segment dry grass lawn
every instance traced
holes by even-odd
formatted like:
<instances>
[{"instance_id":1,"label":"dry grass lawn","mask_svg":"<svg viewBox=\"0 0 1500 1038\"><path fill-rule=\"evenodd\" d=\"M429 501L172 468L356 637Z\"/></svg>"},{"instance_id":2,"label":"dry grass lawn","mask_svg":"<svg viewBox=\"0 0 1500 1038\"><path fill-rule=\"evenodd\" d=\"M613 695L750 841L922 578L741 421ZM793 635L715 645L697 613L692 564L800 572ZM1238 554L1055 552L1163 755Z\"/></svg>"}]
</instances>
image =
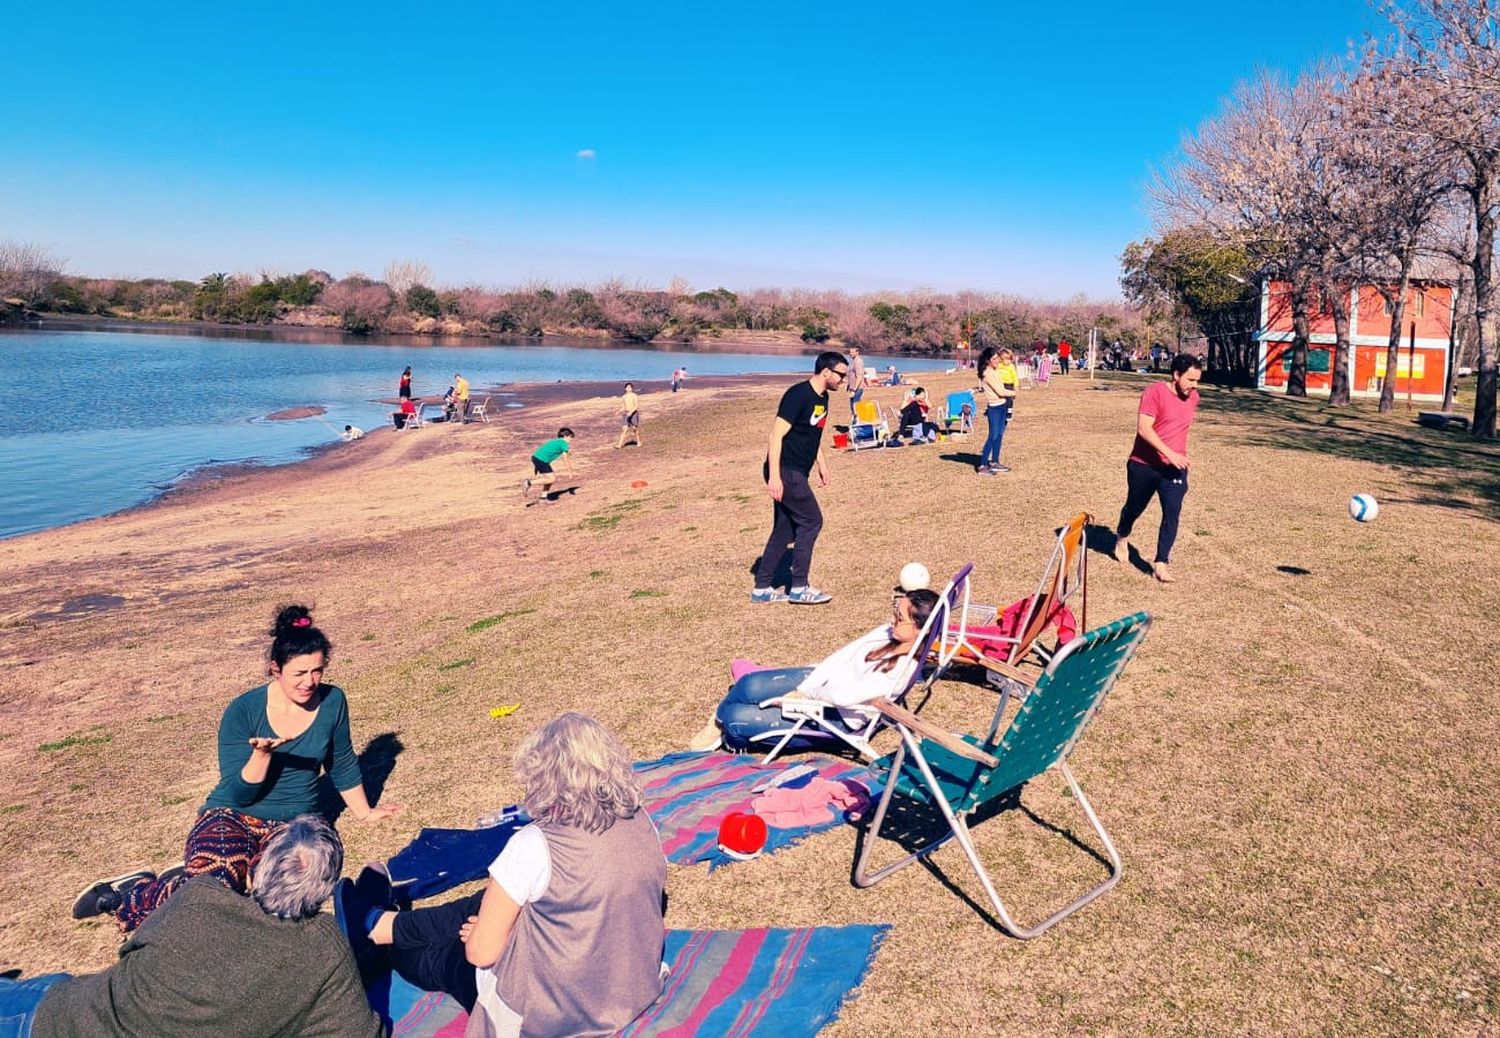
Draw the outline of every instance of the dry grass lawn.
<instances>
[{"instance_id":1,"label":"dry grass lawn","mask_svg":"<svg viewBox=\"0 0 1500 1038\"><path fill-rule=\"evenodd\" d=\"M0 543L0 967L86 971L108 965L117 940L112 926L69 919L70 897L93 876L176 860L196 808L215 781L214 730L225 702L260 680L265 627L277 603L312 600L337 649L330 677L350 693L357 748L371 744L372 774L406 815L378 827L343 822L351 863L389 856L423 825L461 825L516 796L508 755L528 726L566 708L586 710L616 728L641 759L683 747L724 691L730 656L808 663L885 617L897 568L915 558L943 576L974 559L979 600L1007 602L1031 590L1057 524L1083 508L1114 528L1140 378L1076 376L1024 395L1004 448L1012 475L980 480L969 467L978 440L834 457L813 579L836 596L825 609L751 606L749 570L770 524L758 464L780 381L644 398L646 447L612 452L614 403L603 399L511 413L490 426L375 435L298 467L235 476L116 517ZM895 925L861 992L829 1034L1152 1033L1482 1034L1498 1029L1496 615L1500 610L1500 450L1360 410L1335 414L1316 404L1208 388L1192 440L1193 469L1171 588L1094 553L1088 610L1095 623L1149 609L1156 625L1075 755L1076 770L1124 854L1126 876L1115 890L1034 943L1004 938L970 900L979 890L955 846L865 892L848 882L857 833L836 829L785 853L717 871L673 868L669 926L708 927L884 921ZM1101 875L1097 860L1030 817L1085 835L1057 781L1042 782L978 830L982 849L1025 917ZM527 453L563 420L578 428L582 489L552 505L522 508L517 487ZM956 727L981 725L992 700L983 689L959 680L940 683L929 714ZM1383 507L1373 525L1349 520L1346 498L1372 491ZM1134 539L1150 555L1157 513L1151 509ZM961 384L956 374L927 381L937 396ZM489 708L513 701L520 712L492 721Z\"/></svg>"}]
</instances>

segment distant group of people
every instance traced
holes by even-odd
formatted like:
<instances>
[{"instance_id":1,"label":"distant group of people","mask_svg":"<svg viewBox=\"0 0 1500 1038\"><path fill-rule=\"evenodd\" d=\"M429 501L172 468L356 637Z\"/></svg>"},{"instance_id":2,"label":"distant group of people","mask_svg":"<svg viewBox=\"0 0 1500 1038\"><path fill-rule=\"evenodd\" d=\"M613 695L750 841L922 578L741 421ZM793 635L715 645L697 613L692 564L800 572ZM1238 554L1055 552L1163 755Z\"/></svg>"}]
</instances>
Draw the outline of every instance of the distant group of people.
<instances>
[{"instance_id":1,"label":"distant group of people","mask_svg":"<svg viewBox=\"0 0 1500 1038\"><path fill-rule=\"evenodd\" d=\"M442 398L442 420L448 422L468 423L471 409L470 382L456 371L453 377L454 381L447 389ZM402 429L415 420L420 413L421 404L413 398L413 369L408 364L400 375L398 383L398 407L391 415L395 429ZM347 426L345 440L359 438L347 435Z\"/></svg>"},{"instance_id":2,"label":"distant group of people","mask_svg":"<svg viewBox=\"0 0 1500 1038\"><path fill-rule=\"evenodd\" d=\"M93 976L48 975L21 981L0 979L0 1035L73 1036L325 1035L371 1038L384 1032L363 991L355 954L372 950L414 985L454 996L472 1014L470 1034L614 1034L655 1000L662 985L664 857L623 744L593 718L568 712L542 725L519 746L513 764L529 819L493 862L483 891L447 905L401 912L390 895L389 876L368 868L357 883L342 879L343 847L317 796L319 781L331 780L348 812L359 821L381 822L401 813L398 804L370 804L352 741L344 691L323 681L333 648L304 606L279 609L268 654L268 680L230 701L218 731L219 778L186 838L183 861L159 873L144 868L97 881L80 893L72 908L75 919L111 915L127 938L116 966ZM320 911L338 887L339 922Z\"/></svg>"}]
</instances>

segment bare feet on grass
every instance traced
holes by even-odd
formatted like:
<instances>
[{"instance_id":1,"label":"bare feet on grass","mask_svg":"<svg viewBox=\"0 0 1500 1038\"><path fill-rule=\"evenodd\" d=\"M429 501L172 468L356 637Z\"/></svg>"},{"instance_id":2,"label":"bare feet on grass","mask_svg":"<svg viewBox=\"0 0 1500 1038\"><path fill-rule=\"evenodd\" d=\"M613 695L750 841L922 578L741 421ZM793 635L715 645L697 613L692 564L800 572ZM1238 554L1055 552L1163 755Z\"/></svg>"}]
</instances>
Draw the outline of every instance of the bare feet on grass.
<instances>
[{"instance_id":1,"label":"bare feet on grass","mask_svg":"<svg viewBox=\"0 0 1500 1038\"><path fill-rule=\"evenodd\" d=\"M1172 574L1168 563L1164 562L1155 562L1153 566L1153 575L1158 582L1165 583L1172 583L1177 580Z\"/></svg>"},{"instance_id":2,"label":"bare feet on grass","mask_svg":"<svg viewBox=\"0 0 1500 1038\"><path fill-rule=\"evenodd\" d=\"M1118 537L1113 552L1114 559L1123 564L1129 564L1129 543L1128 539L1122 537Z\"/></svg>"}]
</instances>

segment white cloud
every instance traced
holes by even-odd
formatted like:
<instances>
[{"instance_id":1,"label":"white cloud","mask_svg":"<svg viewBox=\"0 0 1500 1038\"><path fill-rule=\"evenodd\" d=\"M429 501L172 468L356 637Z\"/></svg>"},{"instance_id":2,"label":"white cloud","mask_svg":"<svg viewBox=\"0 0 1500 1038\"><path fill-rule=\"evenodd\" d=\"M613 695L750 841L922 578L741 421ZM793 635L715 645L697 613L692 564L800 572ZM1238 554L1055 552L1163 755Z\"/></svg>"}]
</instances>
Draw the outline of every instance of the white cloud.
<instances>
[{"instance_id":1,"label":"white cloud","mask_svg":"<svg viewBox=\"0 0 1500 1038\"><path fill-rule=\"evenodd\" d=\"M590 148L580 149L575 156L580 160L590 161L596 159L596 153L594 149Z\"/></svg>"}]
</instances>

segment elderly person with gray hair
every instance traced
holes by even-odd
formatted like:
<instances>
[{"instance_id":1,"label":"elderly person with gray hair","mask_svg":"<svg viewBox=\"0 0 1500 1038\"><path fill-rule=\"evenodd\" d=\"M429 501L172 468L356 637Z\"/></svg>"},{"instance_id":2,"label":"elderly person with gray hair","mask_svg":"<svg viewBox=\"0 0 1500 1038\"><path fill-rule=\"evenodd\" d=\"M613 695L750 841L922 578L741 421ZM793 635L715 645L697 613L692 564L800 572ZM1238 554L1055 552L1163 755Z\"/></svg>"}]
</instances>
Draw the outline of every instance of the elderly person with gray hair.
<instances>
[{"instance_id":1,"label":"elderly person with gray hair","mask_svg":"<svg viewBox=\"0 0 1500 1038\"><path fill-rule=\"evenodd\" d=\"M366 1000L350 950L332 918L320 912L338 881L344 856L339 838L326 820L301 814L268 840L252 872L250 898L231 891L211 875L189 878L121 946L119 962L103 973L70 978L59 975L20 983L0 981L0 1035L19 1018L19 1034L37 1038L72 1036L177 1036L232 1035L247 1038L292 1035L337 1038L375 1038L385 1031Z\"/></svg>"},{"instance_id":2,"label":"elderly person with gray hair","mask_svg":"<svg viewBox=\"0 0 1500 1038\"><path fill-rule=\"evenodd\" d=\"M662 914L666 864L654 823L644 808L628 754L618 738L589 716L566 712L530 734L517 751L513 769L524 790L524 805L533 822L515 834L492 865L484 890L446 905L398 912L376 905L354 905L358 890L346 880L339 897L345 929L387 948L391 964L407 981L427 990L448 992L470 1011L468 1038L496 1036L610 1035L627 1025L660 995L664 930Z\"/></svg>"}]
</instances>

